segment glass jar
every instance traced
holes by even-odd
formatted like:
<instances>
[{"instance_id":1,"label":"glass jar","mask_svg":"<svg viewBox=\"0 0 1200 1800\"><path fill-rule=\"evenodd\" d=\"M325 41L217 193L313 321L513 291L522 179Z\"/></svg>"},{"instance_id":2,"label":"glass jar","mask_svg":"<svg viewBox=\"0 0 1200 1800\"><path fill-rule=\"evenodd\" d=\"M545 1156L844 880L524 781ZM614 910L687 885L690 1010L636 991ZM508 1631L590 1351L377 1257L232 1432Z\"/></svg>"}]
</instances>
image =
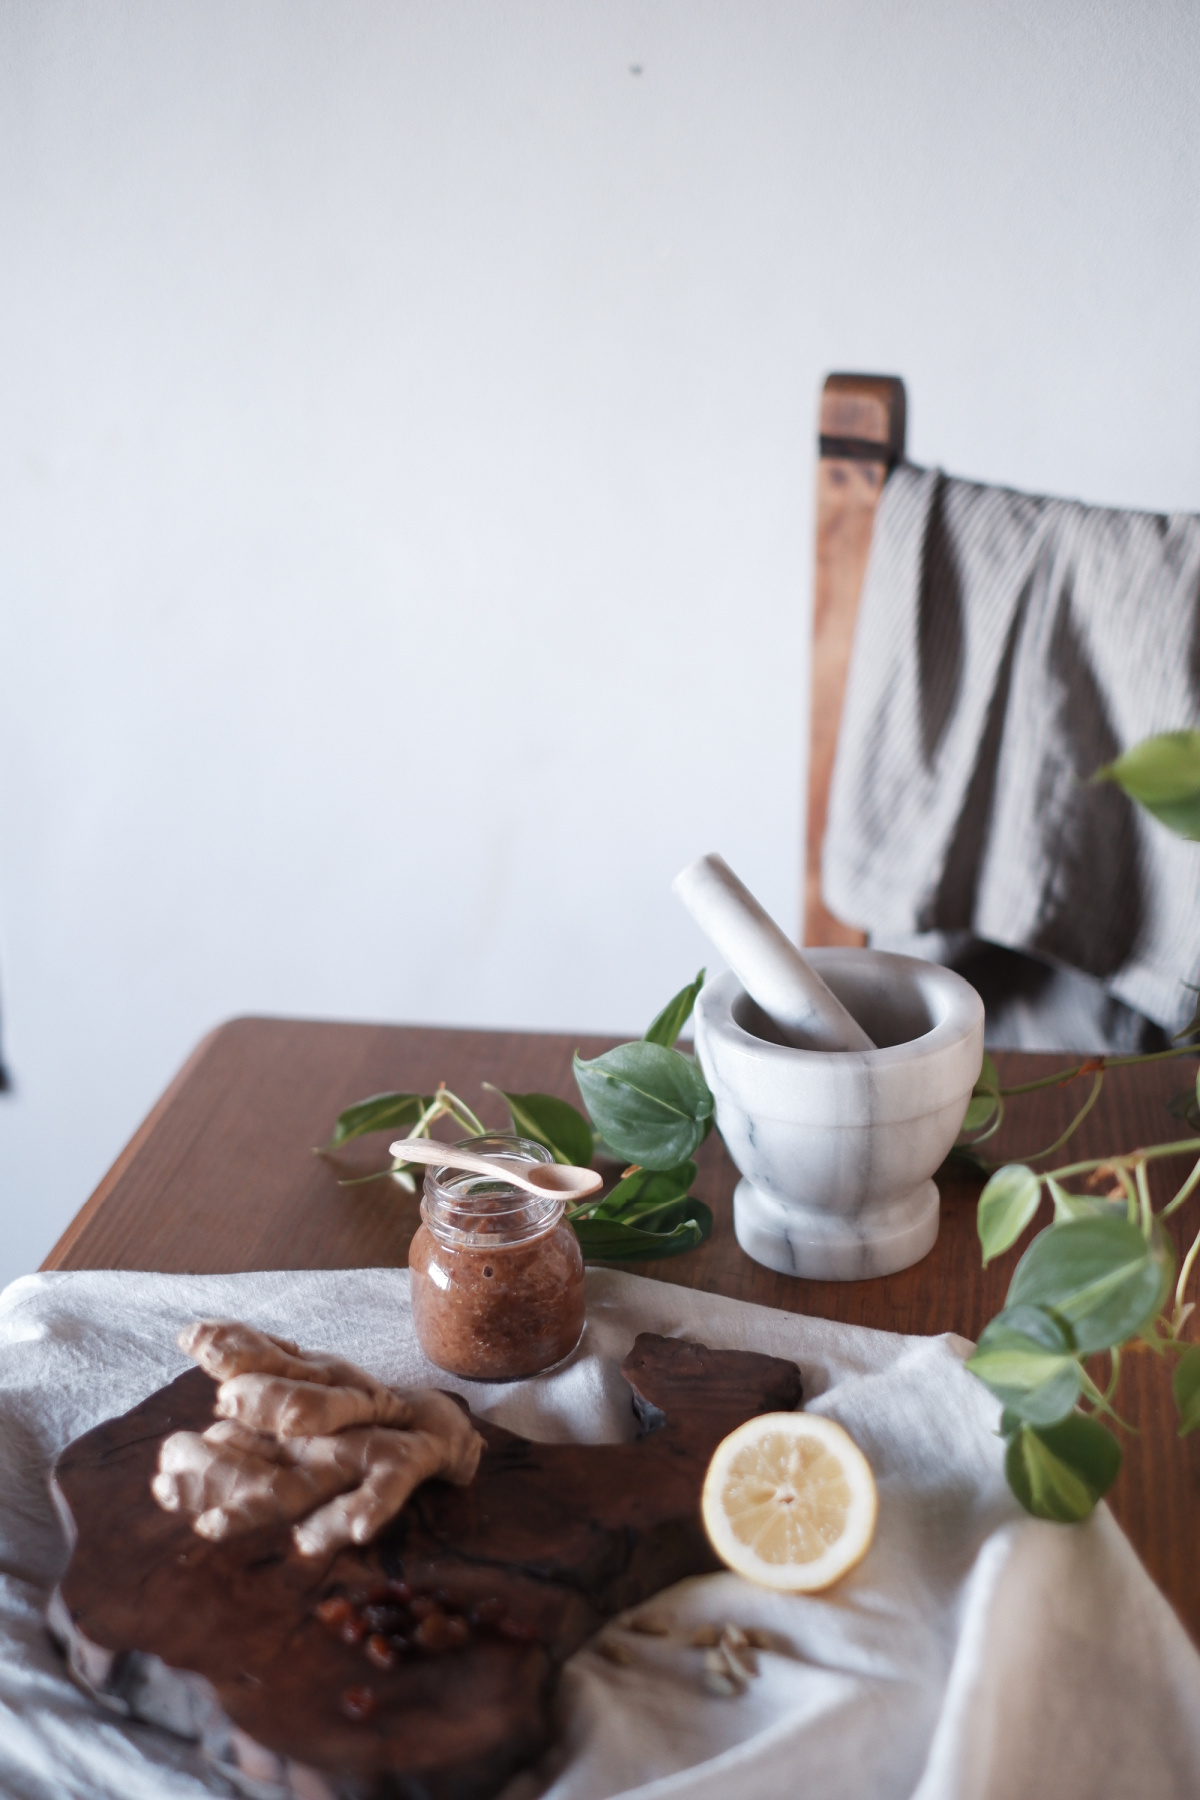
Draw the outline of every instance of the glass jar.
<instances>
[{"instance_id":1,"label":"glass jar","mask_svg":"<svg viewBox=\"0 0 1200 1800\"><path fill-rule=\"evenodd\" d=\"M416 1332L427 1357L445 1371L471 1380L502 1381L532 1375L562 1361L577 1345L584 1325L584 1270L578 1239L563 1219L566 1199L552 1193L538 1196L492 1178L443 1167L429 1167L420 1208L423 1221L410 1246L411 1296ZM519 1137L496 1134L464 1140L463 1145L497 1163L554 1162L543 1146Z\"/></svg>"}]
</instances>

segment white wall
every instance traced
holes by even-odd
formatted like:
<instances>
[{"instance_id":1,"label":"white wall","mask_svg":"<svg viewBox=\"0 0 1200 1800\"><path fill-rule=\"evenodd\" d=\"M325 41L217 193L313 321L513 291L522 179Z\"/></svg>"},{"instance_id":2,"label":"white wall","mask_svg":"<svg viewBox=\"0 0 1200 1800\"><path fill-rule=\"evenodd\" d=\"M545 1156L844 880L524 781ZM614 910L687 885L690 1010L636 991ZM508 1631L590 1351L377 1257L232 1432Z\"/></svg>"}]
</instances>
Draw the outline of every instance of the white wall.
<instances>
[{"instance_id":1,"label":"white wall","mask_svg":"<svg viewBox=\"0 0 1200 1800\"><path fill-rule=\"evenodd\" d=\"M783 919L795 918L798 886L815 394L829 367L900 371L910 384L912 454L973 475L1118 503L1200 507L1200 18L1193 0L1134 7L1117 0L653 0L252 0L5 0L0 19L0 987L14 1094L0 1103L0 1277L35 1265L199 1034L242 1011L636 1030L703 956L668 887L678 865L719 845Z\"/></svg>"}]
</instances>

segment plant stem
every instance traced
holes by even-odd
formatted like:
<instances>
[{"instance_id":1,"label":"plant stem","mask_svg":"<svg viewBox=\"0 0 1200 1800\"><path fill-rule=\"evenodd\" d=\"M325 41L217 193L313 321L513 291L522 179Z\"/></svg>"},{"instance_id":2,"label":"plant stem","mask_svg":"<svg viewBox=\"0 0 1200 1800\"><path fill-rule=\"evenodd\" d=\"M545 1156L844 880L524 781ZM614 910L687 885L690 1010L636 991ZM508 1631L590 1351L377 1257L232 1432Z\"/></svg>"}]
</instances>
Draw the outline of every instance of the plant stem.
<instances>
[{"instance_id":1,"label":"plant stem","mask_svg":"<svg viewBox=\"0 0 1200 1800\"><path fill-rule=\"evenodd\" d=\"M1042 1151L1026 1156L1008 1159L1026 1163L1043 1159L1054 1153L1066 1143L1093 1108L1099 1096L1103 1083L1105 1070L1101 1069L1095 1073L1092 1089L1087 1099L1069 1125L1051 1145Z\"/></svg>"},{"instance_id":2,"label":"plant stem","mask_svg":"<svg viewBox=\"0 0 1200 1800\"><path fill-rule=\"evenodd\" d=\"M1176 1058L1183 1055L1200 1055L1200 1046L1194 1044L1185 1046L1178 1046L1170 1050L1117 1057L1105 1057L1105 1066L1109 1068L1156 1062Z\"/></svg>"},{"instance_id":3,"label":"plant stem","mask_svg":"<svg viewBox=\"0 0 1200 1800\"><path fill-rule=\"evenodd\" d=\"M1162 1210L1160 1217L1168 1217L1182 1205L1195 1189L1200 1181L1200 1160L1198 1160L1191 1173L1173 1198Z\"/></svg>"},{"instance_id":4,"label":"plant stem","mask_svg":"<svg viewBox=\"0 0 1200 1800\"><path fill-rule=\"evenodd\" d=\"M487 1136L487 1129L462 1099L441 1083L435 1099L440 1105L441 1112L449 1116L472 1135L479 1136Z\"/></svg>"},{"instance_id":5,"label":"plant stem","mask_svg":"<svg viewBox=\"0 0 1200 1800\"><path fill-rule=\"evenodd\" d=\"M1059 1085L1066 1085L1081 1074L1095 1069L1098 1061L1104 1070L1200 1054L1200 1045L1187 1045L1164 1051L1117 1057L1089 1058L1074 1066L1030 1082L1001 1088L997 1091L1005 1098L1037 1091Z\"/></svg>"},{"instance_id":6,"label":"plant stem","mask_svg":"<svg viewBox=\"0 0 1200 1800\"><path fill-rule=\"evenodd\" d=\"M1135 1435L1139 1435L1138 1429L1134 1427L1117 1413L1110 1403L1108 1396L1102 1392L1084 1367L1080 1364L1079 1372L1084 1393L1092 1402L1097 1411L1109 1416L1126 1430Z\"/></svg>"},{"instance_id":7,"label":"plant stem","mask_svg":"<svg viewBox=\"0 0 1200 1800\"><path fill-rule=\"evenodd\" d=\"M1137 1218L1139 1202L1136 1187L1128 1169L1123 1167L1117 1171L1125 1193L1127 1205L1127 1219L1130 1224L1134 1224Z\"/></svg>"},{"instance_id":8,"label":"plant stem","mask_svg":"<svg viewBox=\"0 0 1200 1800\"><path fill-rule=\"evenodd\" d=\"M488 1135L487 1129L469 1107L455 1097L455 1104L446 1106L446 1112L471 1135L481 1137Z\"/></svg>"},{"instance_id":9,"label":"plant stem","mask_svg":"<svg viewBox=\"0 0 1200 1800\"><path fill-rule=\"evenodd\" d=\"M1106 1401L1111 1401L1118 1385L1121 1363L1121 1355L1119 1346L1113 1346L1110 1351L1110 1379L1105 1392Z\"/></svg>"},{"instance_id":10,"label":"plant stem","mask_svg":"<svg viewBox=\"0 0 1200 1800\"><path fill-rule=\"evenodd\" d=\"M442 1083L427 1108L422 1111L410 1135L417 1137L430 1136L430 1127L439 1117L448 1116L471 1136L487 1136L487 1129L468 1106Z\"/></svg>"},{"instance_id":11,"label":"plant stem","mask_svg":"<svg viewBox=\"0 0 1200 1800\"><path fill-rule=\"evenodd\" d=\"M1090 1068L1094 1069L1097 1059L1089 1059L1075 1066L1029 1082L1008 1087L1003 1087L997 1090L1002 1097L1009 1098L1068 1084Z\"/></svg>"},{"instance_id":12,"label":"plant stem","mask_svg":"<svg viewBox=\"0 0 1200 1800\"><path fill-rule=\"evenodd\" d=\"M1118 1156L1109 1155L1084 1160L1049 1171L1059 1180L1104 1167L1110 1167L1119 1173L1122 1168L1134 1168L1139 1159L1154 1160L1173 1155L1196 1154L1196 1140L1194 1136L1187 1140L1170 1142L1138 1149Z\"/></svg>"},{"instance_id":13,"label":"plant stem","mask_svg":"<svg viewBox=\"0 0 1200 1800\"><path fill-rule=\"evenodd\" d=\"M360 1185L366 1185L374 1181L394 1176L406 1166L395 1161L386 1167L354 1178L338 1179L337 1185L341 1188L349 1188Z\"/></svg>"},{"instance_id":14,"label":"plant stem","mask_svg":"<svg viewBox=\"0 0 1200 1800\"><path fill-rule=\"evenodd\" d=\"M975 1149L995 1135L1003 1122L1005 1111L1003 1099L998 1097L996 1115L990 1124L977 1135L964 1141L963 1148Z\"/></svg>"},{"instance_id":15,"label":"plant stem","mask_svg":"<svg viewBox=\"0 0 1200 1800\"><path fill-rule=\"evenodd\" d=\"M1153 1214L1148 1184L1146 1162L1140 1159L1135 1167L1135 1177L1141 1217L1141 1228L1144 1236L1149 1239L1153 1223Z\"/></svg>"},{"instance_id":16,"label":"plant stem","mask_svg":"<svg viewBox=\"0 0 1200 1800\"><path fill-rule=\"evenodd\" d=\"M1182 1306L1188 1280L1200 1249L1200 1232L1198 1232L1184 1260L1176 1288L1174 1313L1177 1318Z\"/></svg>"}]
</instances>

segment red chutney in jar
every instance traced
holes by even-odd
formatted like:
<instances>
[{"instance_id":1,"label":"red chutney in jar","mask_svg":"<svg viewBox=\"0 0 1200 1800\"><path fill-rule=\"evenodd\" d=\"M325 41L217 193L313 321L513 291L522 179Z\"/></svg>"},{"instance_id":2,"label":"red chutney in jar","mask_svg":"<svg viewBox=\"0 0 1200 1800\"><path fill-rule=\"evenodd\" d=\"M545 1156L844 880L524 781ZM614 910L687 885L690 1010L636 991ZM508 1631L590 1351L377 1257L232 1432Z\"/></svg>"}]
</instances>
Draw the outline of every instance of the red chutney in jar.
<instances>
[{"instance_id":1,"label":"red chutney in jar","mask_svg":"<svg viewBox=\"0 0 1200 1800\"><path fill-rule=\"evenodd\" d=\"M416 1332L427 1357L445 1371L467 1379L501 1381L532 1375L561 1361L577 1345L584 1326L584 1269L578 1239L563 1221L565 1201L555 1194L533 1195L493 1179L444 1168L428 1169L421 1207L422 1221L410 1248L411 1295ZM524 1139L500 1136L469 1140L468 1147L498 1163L554 1160L544 1148Z\"/></svg>"}]
</instances>

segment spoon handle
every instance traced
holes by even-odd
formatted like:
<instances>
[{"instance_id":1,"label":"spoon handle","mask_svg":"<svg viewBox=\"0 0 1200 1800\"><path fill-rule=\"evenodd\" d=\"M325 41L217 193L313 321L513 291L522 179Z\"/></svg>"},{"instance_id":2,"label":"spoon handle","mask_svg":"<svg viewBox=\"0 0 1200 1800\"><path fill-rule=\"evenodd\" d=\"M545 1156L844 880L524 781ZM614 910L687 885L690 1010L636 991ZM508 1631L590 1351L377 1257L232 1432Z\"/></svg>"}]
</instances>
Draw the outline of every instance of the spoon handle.
<instances>
[{"instance_id":1,"label":"spoon handle","mask_svg":"<svg viewBox=\"0 0 1200 1800\"><path fill-rule=\"evenodd\" d=\"M509 1165L498 1164L469 1150L449 1145L425 1138L408 1138L399 1140L390 1145L391 1154L405 1161L437 1166L452 1167L493 1177L499 1180L523 1187L533 1192L540 1192L532 1182Z\"/></svg>"},{"instance_id":2,"label":"spoon handle","mask_svg":"<svg viewBox=\"0 0 1200 1800\"><path fill-rule=\"evenodd\" d=\"M528 1175L521 1174L510 1164L498 1164L468 1149L448 1145L425 1138L407 1138L394 1141L389 1148L393 1156L403 1161L455 1168L484 1175L521 1188L542 1198L552 1194L568 1201L579 1201L601 1189L604 1181L599 1171L554 1163L527 1162Z\"/></svg>"}]
</instances>

